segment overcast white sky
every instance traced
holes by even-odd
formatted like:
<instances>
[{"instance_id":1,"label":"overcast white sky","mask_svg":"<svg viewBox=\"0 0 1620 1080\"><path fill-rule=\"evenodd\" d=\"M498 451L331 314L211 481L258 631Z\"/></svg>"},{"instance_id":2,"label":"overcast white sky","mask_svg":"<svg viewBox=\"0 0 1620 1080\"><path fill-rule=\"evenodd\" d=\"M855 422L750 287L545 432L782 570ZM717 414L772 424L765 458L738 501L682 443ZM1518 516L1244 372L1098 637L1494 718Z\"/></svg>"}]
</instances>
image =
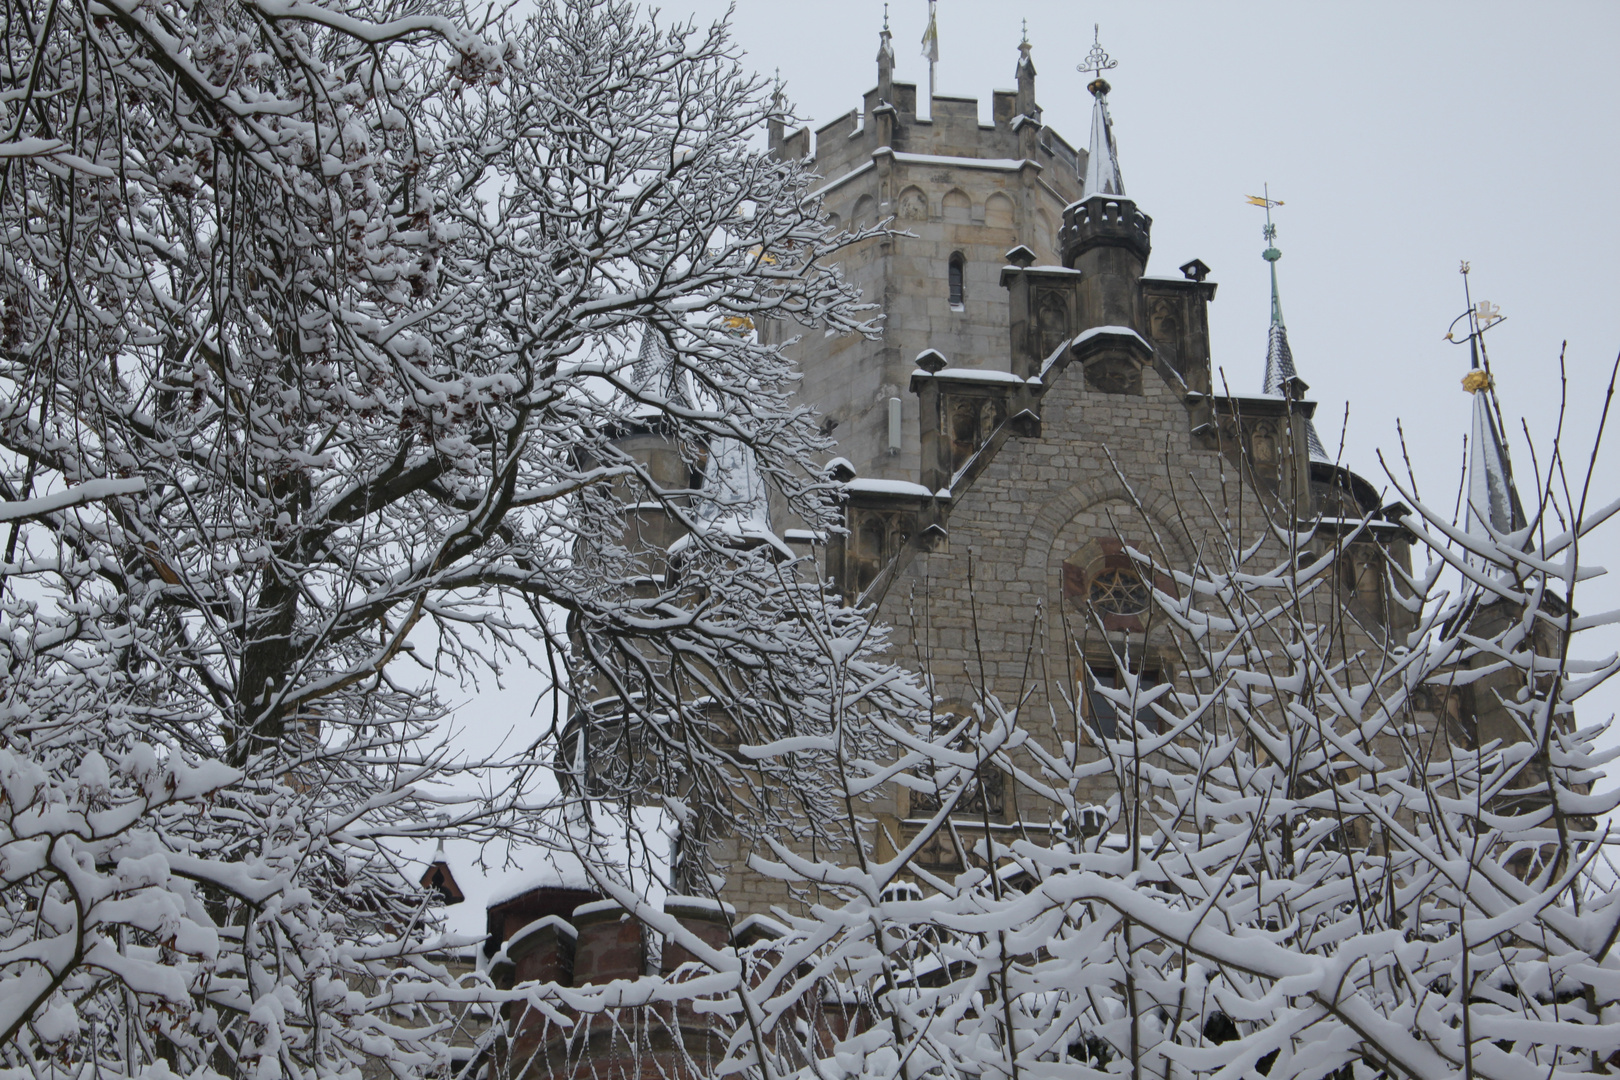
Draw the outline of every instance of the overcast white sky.
<instances>
[{"instance_id":1,"label":"overcast white sky","mask_svg":"<svg viewBox=\"0 0 1620 1080\"><path fill-rule=\"evenodd\" d=\"M1013 86L1020 20L1027 18L1045 121L1078 146L1087 139L1090 98L1074 65L1088 52L1098 22L1103 46L1119 61L1110 98L1126 190L1154 220L1151 273L1169 274L1193 256L1205 260L1221 288L1211 309L1214 362L1235 392L1259 391L1269 311L1260 211L1243 203L1266 183L1287 205L1277 212L1282 299L1296 364L1320 404L1316 422L1330 453L1336 452L1348 403L1344 461L1379 487L1386 482L1376 451L1398 451L1395 422L1402 421L1424 499L1450 508L1455 501L1470 399L1460 388L1468 353L1441 338L1464 304L1457 262L1471 260L1474 299L1490 299L1509 317L1488 339L1523 498L1533 501L1532 468L1519 420L1529 423L1543 461L1558 412L1560 344L1568 341L1569 399L1564 453L1583 474L1609 369L1620 345L1620 64L1620 3L1104 3L939 1L940 93L978 97L987 122L992 88ZM791 101L812 129L855 107L876 78L875 58L883 5L875 0L736 0L734 36L752 66L768 74L779 69ZM893 0L890 10L900 78L927 87L927 63L919 53L927 0ZM521 725L531 703L514 694L482 697L460 719L483 729ZM1620 497L1619 426L1606 438L1592 499L1599 505ZM670 0L662 17L724 18L727 0ZM1605 581L1576 598L1583 614L1620 606L1620 581ZM1620 570L1620 521L1583 558ZM1620 707L1620 685L1581 710L1587 723ZM482 927L476 901L456 910L460 927ZM1588 652L1620 648L1620 633L1587 641Z\"/></svg>"}]
</instances>

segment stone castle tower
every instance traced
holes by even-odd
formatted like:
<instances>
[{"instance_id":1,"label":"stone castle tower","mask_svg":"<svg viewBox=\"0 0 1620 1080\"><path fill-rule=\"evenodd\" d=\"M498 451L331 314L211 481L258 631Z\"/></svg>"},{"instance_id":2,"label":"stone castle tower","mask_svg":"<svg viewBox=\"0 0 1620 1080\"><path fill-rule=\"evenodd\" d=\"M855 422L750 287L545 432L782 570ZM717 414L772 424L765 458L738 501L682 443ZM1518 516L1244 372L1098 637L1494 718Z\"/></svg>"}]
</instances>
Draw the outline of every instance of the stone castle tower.
<instances>
[{"instance_id":1,"label":"stone castle tower","mask_svg":"<svg viewBox=\"0 0 1620 1080\"><path fill-rule=\"evenodd\" d=\"M1193 258L1174 276L1148 276L1152 220L1126 193L1109 117L1106 58L1098 55L1088 147L1080 151L1042 122L1030 44L1020 44L1015 91L995 91L990 124L979 124L977 100L934 95L926 121L917 112L917 87L893 79L894 55L885 29L864 106L812 132L770 128L771 153L810 161L818 197L833 224L854 230L892 220L891 230L854 243L840 258L846 274L882 312L882 339L810 336L790 342L788 326L760 325L761 339L789 348L803 373L801 398L823 415L837 448L827 466L847 489L844 536L816 536L761 500L757 523L813 559L849 602L870 605L893 630L897 655L919 657L933 679L942 719L964 714L983 693L1020 703L1028 716L1072 717L1067 737L1095 756L1079 717L1106 729L1116 717L1084 688L1120 680L1119 663L1152 682L1177 679L1181 654L1166 630L1148 618L1148 591L1126 548L1147 552L1166 569L1192 569L1201 550L1265 535L1269 526L1313 522L1315 554L1336 553L1334 593L1323 607L1342 649L1375 649L1411 628L1413 616L1389 594L1384 562L1410 563L1401 505L1382 506L1374 485L1325 459L1288 341L1277 288L1276 230L1266 226L1273 300L1259 395L1218 394L1212 384L1208 306L1217 292L1206 265ZM552 976L581 984L628 976L653 962L641 930L598 897L579 873L559 871L555 881L507 896L489 910L492 943L509 978ZM730 868L724 903L670 896L668 911L716 943L757 940L773 906L797 903L780 883L749 871L741 840L719 840L713 854ZM1074 824L1043 820L999 774L959 806L966 840L1002 829L1052 833ZM904 788L881 793L870 806L880 860L913 838L937 805ZM624 435L683 487L681 460L652 428ZM915 864L935 875L963 870L960 851L936 842ZM1492 491L1491 514L1523 516ZM1434 702L1437 724L1446 712L1473 705ZM660 543L656 523L641 524L647 542ZM1488 460L1475 470L1501 476Z\"/></svg>"},{"instance_id":2,"label":"stone castle tower","mask_svg":"<svg viewBox=\"0 0 1620 1080\"><path fill-rule=\"evenodd\" d=\"M933 96L929 120L917 117L915 86L895 81L888 32L880 38L877 85L862 107L811 133L771 131L773 153L812 158L818 195L834 222L850 228L892 219L893 233L860 241L842 259L846 273L883 312L882 340L809 337L789 345L804 374L803 397L822 411L839 446L832 467L847 486L846 535L822 539L772 519L790 544L816 551L826 572L851 601L875 606L880 620L894 627L898 655L923 657L948 716L990 692L1036 716L1091 709L1083 685L1117 679L1118 654L1151 680L1175 679L1178 653L1164 629L1148 626L1146 590L1124 549L1133 547L1178 570L1223 537L1259 536L1268 524L1320 520L1314 543L1328 550L1372 515L1338 557L1345 640L1375 646L1411 617L1386 595L1385 552L1406 563L1405 506L1383 507L1372 484L1325 459L1287 339L1276 287L1277 247L1267 247L1274 296L1261 395L1223 395L1213 389L1207 307L1217 292L1206 265L1192 258L1172 277L1147 275L1152 221L1127 194L1108 112L1107 55L1094 48L1091 131L1083 152L1042 122L1030 45L1021 42L1014 91L996 91L989 125L980 125L975 100ZM905 843L926 806L901 790L875 808L883 834ZM968 817L1031 828L1008 784L991 782ZM938 849L920 860L932 872L960 868L956 853ZM1101 632L1087 622L1089 610L1102 611Z\"/></svg>"}]
</instances>

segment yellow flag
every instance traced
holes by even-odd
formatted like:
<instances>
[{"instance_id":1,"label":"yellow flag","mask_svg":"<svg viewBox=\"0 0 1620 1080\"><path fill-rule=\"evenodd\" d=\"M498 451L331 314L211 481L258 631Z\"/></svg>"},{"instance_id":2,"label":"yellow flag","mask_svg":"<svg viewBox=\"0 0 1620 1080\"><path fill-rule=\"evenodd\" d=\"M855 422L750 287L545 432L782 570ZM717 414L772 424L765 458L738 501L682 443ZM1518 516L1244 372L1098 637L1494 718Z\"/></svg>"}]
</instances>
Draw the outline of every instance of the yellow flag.
<instances>
[{"instance_id":1,"label":"yellow flag","mask_svg":"<svg viewBox=\"0 0 1620 1080\"><path fill-rule=\"evenodd\" d=\"M934 0L930 0L929 11L929 20L922 39L922 55L931 62L937 62L939 58L939 46L937 20Z\"/></svg>"},{"instance_id":2,"label":"yellow flag","mask_svg":"<svg viewBox=\"0 0 1620 1080\"><path fill-rule=\"evenodd\" d=\"M1269 200L1264 197L1252 196L1246 196L1247 202L1252 205L1266 207L1286 205L1282 200Z\"/></svg>"}]
</instances>

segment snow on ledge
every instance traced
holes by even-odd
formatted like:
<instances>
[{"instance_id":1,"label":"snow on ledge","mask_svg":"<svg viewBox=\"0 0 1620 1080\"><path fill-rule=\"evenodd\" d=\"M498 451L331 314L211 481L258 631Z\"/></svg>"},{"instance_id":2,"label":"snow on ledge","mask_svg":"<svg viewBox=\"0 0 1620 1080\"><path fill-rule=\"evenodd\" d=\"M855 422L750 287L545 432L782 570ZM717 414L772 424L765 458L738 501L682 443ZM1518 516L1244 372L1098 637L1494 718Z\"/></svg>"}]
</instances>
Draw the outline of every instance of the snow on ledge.
<instances>
[{"instance_id":1,"label":"snow on ledge","mask_svg":"<svg viewBox=\"0 0 1620 1080\"><path fill-rule=\"evenodd\" d=\"M1007 264L1002 268L1003 272L1013 272L1017 273L1032 272L1038 272L1044 274L1069 275L1077 277L1083 276L1083 272L1078 269L1056 265L1031 265L1027 267L1023 267L1012 264Z\"/></svg>"},{"instance_id":2,"label":"snow on ledge","mask_svg":"<svg viewBox=\"0 0 1620 1080\"><path fill-rule=\"evenodd\" d=\"M1080 334L1073 340L1072 345L1077 346L1095 337L1105 335L1118 335L1132 337L1145 348L1152 352L1152 346L1133 329L1121 326L1099 326L1088 330Z\"/></svg>"},{"instance_id":3,"label":"snow on ledge","mask_svg":"<svg viewBox=\"0 0 1620 1080\"><path fill-rule=\"evenodd\" d=\"M741 938L750 930L757 928L763 935L774 938L786 937L789 932L785 925L768 916L758 914L754 914L746 917L737 924L734 933L734 938Z\"/></svg>"},{"instance_id":4,"label":"snow on ledge","mask_svg":"<svg viewBox=\"0 0 1620 1080\"><path fill-rule=\"evenodd\" d=\"M892 156L895 161L911 164L940 165L1006 171L1016 171L1024 166L1026 159L985 159L965 157L894 152Z\"/></svg>"},{"instance_id":5,"label":"snow on ledge","mask_svg":"<svg viewBox=\"0 0 1620 1080\"><path fill-rule=\"evenodd\" d=\"M733 904L706 897L678 894L671 894L665 898L664 907L666 911L674 909L699 910L726 914L732 916L736 915L736 909Z\"/></svg>"},{"instance_id":6,"label":"snow on ledge","mask_svg":"<svg viewBox=\"0 0 1620 1080\"><path fill-rule=\"evenodd\" d=\"M509 951L521 940L548 927L553 928L560 937L577 938L578 932L570 923L555 915L547 915L527 924L513 934L503 945L503 950Z\"/></svg>"},{"instance_id":7,"label":"snow on ledge","mask_svg":"<svg viewBox=\"0 0 1620 1080\"><path fill-rule=\"evenodd\" d=\"M969 368L947 367L933 374L933 377L973 381L1021 384L1026 380L1010 372ZM919 373L927 375L928 373L918 368Z\"/></svg>"},{"instance_id":8,"label":"snow on ledge","mask_svg":"<svg viewBox=\"0 0 1620 1080\"><path fill-rule=\"evenodd\" d=\"M628 913L617 899L604 899L590 902L579 905L572 910L572 917L578 918L602 912L617 911Z\"/></svg>"},{"instance_id":9,"label":"snow on ledge","mask_svg":"<svg viewBox=\"0 0 1620 1080\"><path fill-rule=\"evenodd\" d=\"M932 497L932 491L920 484L904 480L868 479L861 478L849 481L845 486L848 491L869 494L899 495L926 498Z\"/></svg>"},{"instance_id":10,"label":"snow on ledge","mask_svg":"<svg viewBox=\"0 0 1620 1080\"><path fill-rule=\"evenodd\" d=\"M859 166L826 183L820 187L806 194L804 201L810 201L822 197L851 180L860 176L874 168L874 163L869 160Z\"/></svg>"}]
</instances>

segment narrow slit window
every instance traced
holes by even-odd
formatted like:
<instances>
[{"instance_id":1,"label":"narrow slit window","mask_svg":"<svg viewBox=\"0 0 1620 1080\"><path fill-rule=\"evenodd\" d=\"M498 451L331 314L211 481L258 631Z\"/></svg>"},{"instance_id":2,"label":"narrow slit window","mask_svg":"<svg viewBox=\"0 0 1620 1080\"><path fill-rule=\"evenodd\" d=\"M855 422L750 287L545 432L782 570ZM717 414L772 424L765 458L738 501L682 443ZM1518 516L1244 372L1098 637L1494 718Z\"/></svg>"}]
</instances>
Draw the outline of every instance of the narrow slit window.
<instances>
[{"instance_id":1,"label":"narrow slit window","mask_svg":"<svg viewBox=\"0 0 1620 1080\"><path fill-rule=\"evenodd\" d=\"M962 308L964 301L964 276L965 260L961 252L956 252L950 257L948 275L949 303L954 308Z\"/></svg>"}]
</instances>

